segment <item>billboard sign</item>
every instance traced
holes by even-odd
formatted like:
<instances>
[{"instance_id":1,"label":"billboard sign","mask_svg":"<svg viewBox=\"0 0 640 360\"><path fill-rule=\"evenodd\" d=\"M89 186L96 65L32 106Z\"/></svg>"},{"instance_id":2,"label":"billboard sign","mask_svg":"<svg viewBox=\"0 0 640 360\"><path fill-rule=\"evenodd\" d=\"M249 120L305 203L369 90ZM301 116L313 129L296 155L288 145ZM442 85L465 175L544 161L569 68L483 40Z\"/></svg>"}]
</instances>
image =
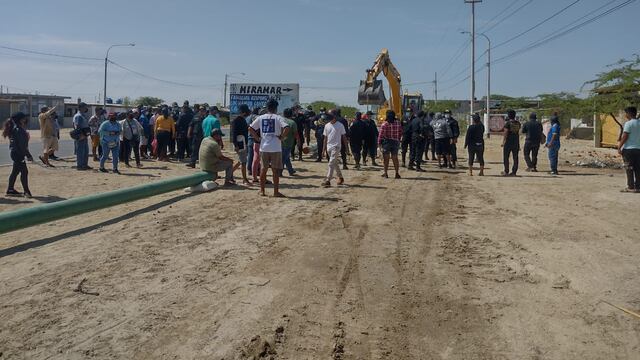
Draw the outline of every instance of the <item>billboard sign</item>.
<instances>
[{"instance_id":1,"label":"billboard sign","mask_svg":"<svg viewBox=\"0 0 640 360\"><path fill-rule=\"evenodd\" d=\"M230 104L229 108L231 115L235 115L239 113L238 108L241 104L245 104L251 109L263 107L270 98L276 99L279 102L278 113L282 113L285 108L290 108L299 103L299 84L267 83L232 83L230 86Z\"/></svg>"}]
</instances>

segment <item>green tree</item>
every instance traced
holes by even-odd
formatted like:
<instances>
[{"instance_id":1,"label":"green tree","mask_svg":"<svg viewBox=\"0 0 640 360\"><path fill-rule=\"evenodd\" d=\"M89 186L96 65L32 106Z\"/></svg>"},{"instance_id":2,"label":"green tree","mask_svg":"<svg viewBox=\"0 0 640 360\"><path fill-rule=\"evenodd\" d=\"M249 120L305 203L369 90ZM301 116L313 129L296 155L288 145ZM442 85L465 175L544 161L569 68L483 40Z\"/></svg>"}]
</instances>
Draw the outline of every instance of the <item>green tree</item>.
<instances>
[{"instance_id":1,"label":"green tree","mask_svg":"<svg viewBox=\"0 0 640 360\"><path fill-rule=\"evenodd\" d=\"M600 113L608 113L613 117L626 107L638 101L638 91L640 91L640 55L635 55L635 58L630 60L622 59L615 63L608 66L611 70L597 74L595 79L585 83L583 87L590 85L594 86L591 91L594 95L592 100L595 105L596 111Z\"/></svg>"},{"instance_id":2,"label":"green tree","mask_svg":"<svg viewBox=\"0 0 640 360\"><path fill-rule=\"evenodd\" d=\"M541 108L538 115L549 116L557 114L563 127L569 128L571 118L587 119L593 111L593 107L589 99L585 99L579 98L576 94L568 92L561 92L557 93L539 94Z\"/></svg>"},{"instance_id":3,"label":"green tree","mask_svg":"<svg viewBox=\"0 0 640 360\"><path fill-rule=\"evenodd\" d=\"M129 96L125 96L123 99L123 105L128 106L130 106L132 103L132 101L130 97Z\"/></svg>"},{"instance_id":4,"label":"green tree","mask_svg":"<svg viewBox=\"0 0 640 360\"><path fill-rule=\"evenodd\" d=\"M326 101L314 101L309 104L310 105L311 105L314 112L318 113L320 109L321 108L325 108L327 111L333 108L337 108L338 106L337 104L332 102Z\"/></svg>"},{"instance_id":5,"label":"green tree","mask_svg":"<svg viewBox=\"0 0 640 360\"><path fill-rule=\"evenodd\" d=\"M147 106L157 106L163 103L164 100L156 97L147 96L143 96L138 98L133 102L136 106L140 105Z\"/></svg>"},{"instance_id":6,"label":"green tree","mask_svg":"<svg viewBox=\"0 0 640 360\"><path fill-rule=\"evenodd\" d=\"M458 101L452 100L440 100L436 103L434 100L430 100L425 102L424 108L425 107L427 111L436 113L439 112L443 112L448 109L454 112L458 107Z\"/></svg>"}]
</instances>

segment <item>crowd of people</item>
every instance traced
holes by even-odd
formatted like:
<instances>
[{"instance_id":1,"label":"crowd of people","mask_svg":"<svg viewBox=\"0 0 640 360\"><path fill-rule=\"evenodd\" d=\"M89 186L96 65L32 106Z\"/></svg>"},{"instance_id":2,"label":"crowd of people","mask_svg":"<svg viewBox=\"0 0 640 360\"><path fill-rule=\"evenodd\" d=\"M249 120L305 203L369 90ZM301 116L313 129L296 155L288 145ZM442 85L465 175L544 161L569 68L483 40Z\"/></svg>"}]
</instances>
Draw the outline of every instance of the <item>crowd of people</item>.
<instances>
[{"instance_id":1,"label":"crowd of people","mask_svg":"<svg viewBox=\"0 0 640 360\"><path fill-rule=\"evenodd\" d=\"M379 127L372 112L357 113L350 122L342 116L340 109L320 109L317 114L309 107L293 106L278 114L278 102L271 98L263 108L250 109L246 104L239 105L239 113L230 123L229 143L236 155L235 160L223 155L225 135L222 131L219 109L215 106L197 105L191 107L187 100L179 108L177 103L155 107L140 106L121 113L107 112L98 106L92 116L88 116L89 107L83 103L79 104L70 135L74 142L77 171L91 170L89 159L99 162L99 171L107 174L106 163L111 161L112 173L119 174L119 161L131 168L130 161L135 160L135 167L143 167L142 161L153 158L159 161L176 160L191 168L199 167L217 179L218 172L225 172L225 185L235 185L234 171L241 169L243 185L260 184L260 195L266 196L265 185L272 183L275 197L285 196L279 191L279 181L285 169L289 176L297 176L292 160L304 161L303 155L311 152L311 133L315 135L315 162L328 161L327 174L320 186L330 187L333 180L339 185L345 182L342 170L348 170L347 159L351 154L356 171L367 164L367 159L377 168L378 150L382 155L382 177L388 178L391 164L396 179L401 178L400 167L419 172L425 171L425 163L431 159L440 168L455 169L458 165L458 141L461 136L460 125L448 109L442 113L407 110L399 120L393 111L388 111ZM523 153L527 171L538 172L538 153L541 146L547 147L551 174L558 175L558 155L560 147L560 123L557 115L551 116L551 126L546 136L536 114L532 113L524 124L517 119L515 111L509 109L503 132L503 176L516 176L519 168L520 139L524 135ZM25 160L33 161L29 148L28 115L16 112L4 124L2 135L8 139L13 166L6 195L23 195L13 188L19 174L25 196L31 197L28 182L28 171ZM618 149L624 160L628 182L625 191L640 192L640 125L636 108L625 109L627 119ZM468 175L473 176L474 164L479 163L479 175L484 176L485 129L478 114L473 114L462 144L468 153ZM39 158L45 166L53 167L50 160L56 158L60 128L54 108L42 107L39 119L43 150ZM269 168L272 173L272 182L266 179Z\"/></svg>"}]
</instances>

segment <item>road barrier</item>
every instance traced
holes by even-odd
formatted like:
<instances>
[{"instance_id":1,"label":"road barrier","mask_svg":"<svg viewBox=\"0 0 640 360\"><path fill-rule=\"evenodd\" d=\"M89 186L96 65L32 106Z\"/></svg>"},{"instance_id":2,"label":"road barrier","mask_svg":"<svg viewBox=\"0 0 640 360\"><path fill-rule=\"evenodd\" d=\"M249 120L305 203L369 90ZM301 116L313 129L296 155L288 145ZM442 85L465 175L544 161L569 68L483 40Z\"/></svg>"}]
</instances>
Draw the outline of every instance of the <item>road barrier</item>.
<instances>
[{"instance_id":1,"label":"road barrier","mask_svg":"<svg viewBox=\"0 0 640 360\"><path fill-rule=\"evenodd\" d=\"M205 172L199 172L195 174L169 179L156 181L123 189L116 190L103 193L89 195L17 210L0 213L0 234L77 215L152 196L199 184L207 180L212 180L212 175Z\"/></svg>"}]
</instances>

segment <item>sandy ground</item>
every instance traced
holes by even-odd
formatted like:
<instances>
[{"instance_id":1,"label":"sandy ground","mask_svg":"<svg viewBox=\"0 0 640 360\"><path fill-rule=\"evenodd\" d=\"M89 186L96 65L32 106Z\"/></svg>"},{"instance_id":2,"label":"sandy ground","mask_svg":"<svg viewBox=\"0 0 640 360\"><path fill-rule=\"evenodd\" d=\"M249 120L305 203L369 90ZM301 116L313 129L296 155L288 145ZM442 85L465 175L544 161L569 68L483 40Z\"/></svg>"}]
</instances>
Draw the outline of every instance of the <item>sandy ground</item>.
<instances>
[{"instance_id":1,"label":"sandy ground","mask_svg":"<svg viewBox=\"0 0 640 360\"><path fill-rule=\"evenodd\" d=\"M0 236L0 358L5 359L269 359L639 359L640 349L640 320L600 301L604 300L636 311L640 310L639 222L640 194L623 194L624 175L621 170L580 168L567 165L587 149L589 142L564 141L559 177L522 172L520 178L499 178L501 153L497 140L490 140L487 177L468 177L463 170L438 170L430 163L425 174L404 171L402 180L382 179L377 168L346 172L347 186L325 189L318 187L327 164L295 162L301 176L282 180L287 199L259 198L256 189L230 188L193 196L177 191ZM52 170L30 164L32 190L37 199L0 198L1 212L189 173L183 165L146 162L143 170L123 169L123 176L75 171L68 162ZM9 168L0 168L0 185L4 187ZM547 169L546 152L542 151L540 168ZM83 292L74 291L83 280Z\"/></svg>"}]
</instances>

